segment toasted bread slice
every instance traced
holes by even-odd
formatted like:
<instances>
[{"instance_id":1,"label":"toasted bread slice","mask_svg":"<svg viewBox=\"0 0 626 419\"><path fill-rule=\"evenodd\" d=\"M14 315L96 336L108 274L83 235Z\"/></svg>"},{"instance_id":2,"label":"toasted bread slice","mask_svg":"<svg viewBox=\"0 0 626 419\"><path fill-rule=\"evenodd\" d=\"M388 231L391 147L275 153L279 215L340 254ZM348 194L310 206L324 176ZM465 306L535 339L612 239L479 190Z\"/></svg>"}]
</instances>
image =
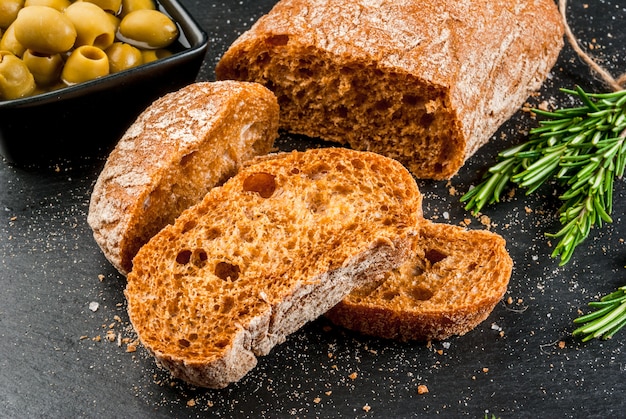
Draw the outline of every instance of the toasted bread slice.
<instances>
[{"instance_id":1,"label":"toasted bread slice","mask_svg":"<svg viewBox=\"0 0 626 419\"><path fill-rule=\"evenodd\" d=\"M399 265L410 253L421 217L421 195L412 176L400 163L376 154L340 148L324 148L300 152L274 154L254 159L222 186L212 189L201 202L182 213L173 225L167 226L141 248L134 260L125 291L130 319L142 343L173 375L198 386L220 388L238 380L257 364L257 356L265 354L308 321L317 318L341 300L355 287Z\"/></svg>"},{"instance_id":2,"label":"toasted bread slice","mask_svg":"<svg viewBox=\"0 0 626 419\"><path fill-rule=\"evenodd\" d=\"M387 272L381 280L371 282L356 289L325 315L334 323L368 335L403 340L442 340L454 335L463 335L485 320L506 291L512 269L512 261L505 247L505 240L497 234L482 230L467 230L458 226L434 223L424 220L421 226L416 253L398 269Z\"/></svg>"},{"instance_id":3,"label":"toasted bread slice","mask_svg":"<svg viewBox=\"0 0 626 419\"><path fill-rule=\"evenodd\" d=\"M380 2L368 0L281 0L233 43L216 67L217 78L256 81L269 87L278 96L281 112L281 129L348 145L352 148L377 152L400 161L419 178L443 179L453 176L469 156L490 139L499 126L521 107L531 93L539 88L557 59L563 44L562 19L553 0L477 0L460 2L456 0L399 0Z\"/></svg>"},{"instance_id":4,"label":"toasted bread slice","mask_svg":"<svg viewBox=\"0 0 626 419\"><path fill-rule=\"evenodd\" d=\"M190 85L157 100L142 113L127 131L110 155L94 187L89 209L88 220L97 242L108 260L124 275L132 268L132 259L140 247L166 225L171 223L185 209L201 200L208 190L221 183L236 172L243 162L255 156L269 153L278 134L278 106L276 98L270 91L258 84L241 82L203 82Z\"/></svg>"}]
</instances>

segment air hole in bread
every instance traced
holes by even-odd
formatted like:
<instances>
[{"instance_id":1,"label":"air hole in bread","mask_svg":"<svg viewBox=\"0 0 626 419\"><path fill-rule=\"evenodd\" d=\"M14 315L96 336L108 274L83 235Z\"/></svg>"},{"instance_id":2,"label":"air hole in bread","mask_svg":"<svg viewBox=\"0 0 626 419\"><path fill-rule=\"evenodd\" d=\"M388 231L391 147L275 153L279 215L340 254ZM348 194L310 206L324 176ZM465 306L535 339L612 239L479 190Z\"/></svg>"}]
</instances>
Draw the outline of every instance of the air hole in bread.
<instances>
[{"instance_id":1,"label":"air hole in bread","mask_svg":"<svg viewBox=\"0 0 626 419\"><path fill-rule=\"evenodd\" d=\"M216 276L225 281L229 280L234 281L238 279L240 272L239 266L231 264L227 262L217 262L214 272Z\"/></svg>"},{"instance_id":2,"label":"air hole in bread","mask_svg":"<svg viewBox=\"0 0 626 419\"><path fill-rule=\"evenodd\" d=\"M220 229L214 227L207 230L206 237L209 240L213 240L221 236L221 234L222 234Z\"/></svg>"},{"instance_id":3,"label":"air hole in bread","mask_svg":"<svg viewBox=\"0 0 626 419\"><path fill-rule=\"evenodd\" d=\"M425 256L426 258L431 264L435 264L447 258L447 255L443 253L436 249L430 249L425 252Z\"/></svg>"},{"instance_id":4,"label":"air hole in bread","mask_svg":"<svg viewBox=\"0 0 626 419\"><path fill-rule=\"evenodd\" d=\"M351 163L357 170L362 170L365 166L364 162L361 160L357 159L353 159L352 158Z\"/></svg>"},{"instance_id":5,"label":"air hole in bread","mask_svg":"<svg viewBox=\"0 0 626 419\"><path fill-rule=\"evenodd\" d=\"M197 333L192 333L188 336L188 340L190 341L194 341L197 340L199 336L198 335Z\"/></svg>"},{"instance_id":6,"label":"air hole in bread","mask_svg":"<svg viewBox=\"0 0 626 419\"><path fill-rule=\"evenodd\" d=\"M289 41L289 36L285 34L280 34L278 35L273 35L266 38L265 42L267 45L276 46L282 46L286 45Z\"/></svg>"},{"instance_id":7,"label":"air hole in bread","mask_svg":"<svg viewBox=\"0 0 626 419\"><path fill-rule=\"evenodd\" d=\"M262 198L270 198L273 194L276 189L276 185L275 176L269 173L261 172L257 172L259 173L254 173L247 177L243 182L243 190L249 192L255 192L259 194Z\"/></svg>"},{"instance_id":8,"label":"air hole in bread","mask_svg":"<svg viewBox=\"0 0 626 419\"><path fill-rule=\"evenodd\" d=\"M432 124L435 118L435 115L431 113L424 113L420 119L420 125L424 127L426 129Z\"/></svg>"},{"instance_id":9,"label":"air hole in bread","mask_svg":"<svg viewBox=\"0 0 626 419\"><path fill-rule=\"evenodd\" d=\"M193 265L199 268L203 268L206 265L208 258L206 251L202 249L198 249L192 253L191 262L192 260Z\"/></svg>"},{"instance_id":10,"label":"air hole in bread","mask_svg":"<svg viewBox=\"0 0 626 419\"><path fill-rule=\"evenodd\" d=\"M191 251L186 249L179 252L176 257L176 262L182 265L185 265L189 263L191 258L192 253Z\"/></svg>"},{"instance_id":11,"label":"air hole in bread","mask_svg":"<svg viewBox=\"0 0 626 419\"><path fill-rule=\"evenodd\" d=\"M335 185L332 187L333 191L341 195L347 195L353 192L353 189L351 185L344 183L339 183Z\"/></svg>"},{"instance_id":12,"label":"air hole in bread","mask_svg":"<svg viewBox=\"0 0 626 419\"><path fill-rule=\"evenodd\" d=\"M395 290L391 290L393 291L386 291L382 296L382 298L388 301L392 300L393 299L399 295L399 292Z\"/></svg>"},{"instance_id":13,"label":"air hole in bread","mask_svg":"<svg viewBox=\"0 0 626 419\"><path fill-rule=\"evenodd\" d=\"M235 305L235 301L233 297L229 296L224 296L222 300L221 309L220 311L223 313L227 313L231 311L231 310Z\"/></svg>"},{"instance_id":14,"label":"air hole in bread","mask_svg":"<svg viewBox=\"0 0 626 419\"><path fill-rule=\"evenodd\" d=\"M190 342L186 339L183 338L178 340L178 345L182 347L187 348L190 346Z\"/></svg>"},{"instance_id":15,"label":"air hole in bread","mask_svg":"<svg viewBox=\"0 0 626 419\"><path fill-rule=\"evenodd\" d=\"M300 173L300 172L299 168L295 167L290 170L290 172L291 174L296 175Z\"/></svg>"},{"instance_id":16,"label":"air hole in bread","mask_svg":"<svg viewBox=\"0 0 626 419\"><path fill-rule=\"evenodd\" d=\"M221 349L226 347L229 345L229 341L225 339L220 340L215 342L215 347L219 349Z\"/></svg>"},{"instance_id":17,"label":"air hole in bread","mask_svg":"<svg viewBox=\"0 0 626 419\"><path fill-rule=\"evenodd\" d=\"M193 151L183 156L182 157L180 160L180 164L181 166L185 166L189 164L193 157L197 152L198 151Z\"/></svg>"},{"instance_id":18,"label":"air hole in bread","mask_svg":"<svg viewBox=\"0 0 626 419\"><path fill-rule=\"evenodd\" d=\"M336 112L338 117L342 118L346 118L348 115L348 109L347 107L342 105L342 106L337 107Z\"/></svg>"},{"instance_id":19,"label":"air hole in bread","mask_svg":"<svg viewBox=\"0 0 626 419\"><path fill-rule=\"evenodd\" d=\"M412 106L416 106L422 102L418 96L414 95L406 94L404 95L403 96L402 101L405 105Z\"/></svg>"},{"instance_id":20,"label":"air hole in bread","mask_svg":"<svg viewBox=\"0 0 626 419\"><path fill-rule=\"evenodd\" d=\"M197 224L195 220L190 220L185 223L181 232L183 234L188 232L195 228Z\"/></svg>"},{"instance_id":21,"label":"air hole in bread","mask_svg":"<svg viewBox=\"0 0 626 419\"><path fill-rule=\"evenodd\" d=\"M443 165L440 163L436 163L434 166L434 171L437 173L441 173L443 170Z\"/></svg>"},{"instance_id":22,"label":"air hole in bread","mask_svg":"<svg viewBox=\"0 0 626 419\"><path fill-rule=\"evenodd\" d=\"M314 164L308 169L306 174L310 177L310 178L315 180L320 178L324 175L328 173L330 169L330 167L327 163L323 162L319 162L321 163Z\"/></svg>"},{"instance_id":23,"label":"air hole in bread","mask_svg":"<svg viewBox=\"0 0 626 419\"><path fill-rule=\"evenodd\" d=\"M392 106L390 102L388 100L384 99L380 100L375 103L375 109L378 111L383 111L388 110Z\"/></svg>"},{"instance_id":24,"label":"air hole in bread","mask_svg":"<svg viewBox=\"0 0 626 419\"><path fill-rule=\"evenodd\" d=\"M434 294L432 291L427 288L421 286L417 286L413 288L408 290L407 291L407 295L413 299L419 301L426 301L432 298Z\"/></svg>"}]
</instances>

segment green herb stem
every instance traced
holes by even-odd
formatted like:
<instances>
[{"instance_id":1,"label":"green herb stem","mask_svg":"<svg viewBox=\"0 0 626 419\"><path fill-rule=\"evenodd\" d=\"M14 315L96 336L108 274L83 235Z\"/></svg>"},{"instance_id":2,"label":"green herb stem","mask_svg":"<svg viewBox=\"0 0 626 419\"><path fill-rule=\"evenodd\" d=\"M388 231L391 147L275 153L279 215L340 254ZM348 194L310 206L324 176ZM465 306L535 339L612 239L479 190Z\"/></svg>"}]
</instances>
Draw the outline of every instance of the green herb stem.
<instances>
[{"instance_id":1,"label":"green herb stem","mask_svg":"<svg viewBox=\"0 0 626 419\"><path fill-rule=\"evenodd\" d=\"M574 323L583 325L572 331L572 335L582 337L583 343L592 339L610 339L617 332L626 325L626 286L622 286L616 291L600 299L601 300L587 304L597 310L574 319Z\"/></svg>"},{"instance_id":2,"label":"green herb stem","mask_svg":"<svg viewBox=\"0 0 626 419\"><path fill-rule=\"evenodd\" d=\"M499 202L508 184L515 184L525 189L528 196L552 179L563 191L558 198L564 202L559 211L559 217L562 227L557 233L546 233L547 237L559 240L552 253L552 257L560 257L560 264L564 265L570 260L576 247L586 239L593 227L612 222L610 215L612 211L614 178L622 178L626 165L626 90L608 94L589 94L577 85L574 90L560 89L565 93L578 97L584 106L549 111L533 110L540 117L547 118L539 122L539 126L531 130L528 141L498 153L498 163L491 167L480 184L468 191L461 199L466 209L478 214L485 206Z\"/></svg>"}]
</instances>

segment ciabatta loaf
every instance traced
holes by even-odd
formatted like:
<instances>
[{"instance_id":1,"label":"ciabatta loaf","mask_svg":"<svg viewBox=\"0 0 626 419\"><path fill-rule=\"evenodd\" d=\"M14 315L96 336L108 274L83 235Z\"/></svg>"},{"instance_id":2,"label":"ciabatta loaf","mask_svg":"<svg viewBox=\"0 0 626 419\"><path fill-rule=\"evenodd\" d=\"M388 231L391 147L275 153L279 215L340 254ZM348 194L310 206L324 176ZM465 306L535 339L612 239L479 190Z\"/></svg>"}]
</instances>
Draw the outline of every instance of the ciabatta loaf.
<instances>
[{"instance_id":1,"label":"ciabatta loaf","mask_svg":"<svg viewBox=\"0 0 626 419\"><path fill-rule=\"evenodd\" d=\"M205 82L192 84L157 100L142 113L127 131L110 155L94 187L89 208L88 221L93 231L95 239L108 259L121 273L126 274L132 268L132 259L140 247L162 228L173 221L183 210L199 201L208 191L235 173L243 162L255 156L268 153L278 135L279 110L276 98L269 90L258 84L228 81L211 83Z\"/></svg>"},{"instance_id":2,"label":"ciabatta loaf","mask_svg":"<svg viewBox=\"0 0 626 419\"><path fill-rule=\"evenodd\" d=\"M400 268L384 274L382 281L373 281L358 288L326 314L336 324L362 333L379 337L406 340L442 340L454 335L463 335L487 318L506 291L512 269L512 261L506 249L505 240L497 234L481 230L466 230L458 226L434 223L424 220L421 226L416 251Z\"/></svg>"},{"instance_id":3,"label":"ciabatta loaf","mask_svg":"<svg viewBox=\"0 0 626 419\"><path fill-rule=\"evenodd\" d=\"M563 26L554 0L281 0L233 44L221 59L216 68L217 78L255 81L265 85L277 95L281 110L281 127L292 132L349 145L353 148L374 151L399 160L419 178L445 179L454 175L462 165L523 103L532 91L538 89L554 64L563 44Z\"/></svg>"},{"instance_id":4,"label":"ciabatta loaf","mask_svg":"<svg viewBox=\"0 0 626 419\"><path fill-rule=\"evenodd\" d=\"M265 354L308 321L316 318L338 303L354 288L401 264L410 254L422 215L420 193L412 176L400 163L376 154L340 148L325 148L301 152L275 154L254 159L222 186L212 189L201 202L182 213L172 225L168 225L141 248L134 260L125 291L130 319L142 343L173 375L198 386L220 388L238 380L257 364L257 356Z\"/></svg>"}]
</instances>

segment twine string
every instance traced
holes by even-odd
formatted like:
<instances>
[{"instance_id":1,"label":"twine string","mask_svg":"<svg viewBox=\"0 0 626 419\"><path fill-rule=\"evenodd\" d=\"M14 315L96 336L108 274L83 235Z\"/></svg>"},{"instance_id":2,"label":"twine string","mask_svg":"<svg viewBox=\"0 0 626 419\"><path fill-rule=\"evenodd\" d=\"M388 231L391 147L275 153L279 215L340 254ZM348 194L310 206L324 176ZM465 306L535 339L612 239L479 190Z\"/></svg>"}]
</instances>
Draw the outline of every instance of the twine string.
<instances>
[{"instance_id":1,"label":"twine string","mask_svg":"<svg viewBox=\"0 0 626 419\"><path fill-rule=\"evenodd\" d=\"M589 67L601 77L603 81L615 91L625 90L623 86L626 84L626 73L622 74L616 79L604 68L594 61L579 45L568 24L566 14L567 0L560 0L559 6L563 21L566 36L572 47L578 55Z\"/></svg>"}]
</instances>

